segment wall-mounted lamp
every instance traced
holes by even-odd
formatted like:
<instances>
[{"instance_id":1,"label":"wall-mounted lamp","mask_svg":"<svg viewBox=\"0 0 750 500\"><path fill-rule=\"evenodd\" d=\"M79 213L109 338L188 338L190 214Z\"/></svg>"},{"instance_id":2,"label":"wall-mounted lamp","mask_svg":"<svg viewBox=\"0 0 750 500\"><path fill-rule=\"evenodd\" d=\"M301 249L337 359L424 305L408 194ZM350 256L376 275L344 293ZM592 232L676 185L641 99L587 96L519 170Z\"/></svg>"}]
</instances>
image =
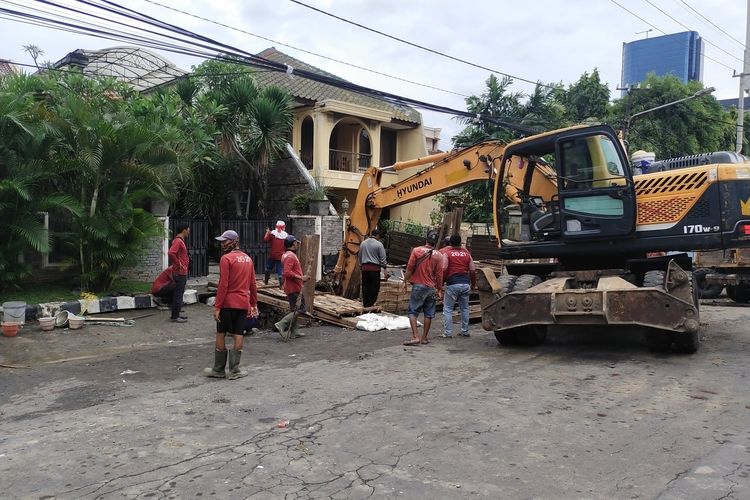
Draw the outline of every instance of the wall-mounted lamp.
<instances>
[{"instance_id":1,"label":"wall-mounted lamp","mask_svg":"<svg viewBox=\"0 0 750 500\"><path fill-rule=\"evenodd\" d=\"M342 200L341 207L343 209L344 215L345 217L347 214L348 209L350 205L350 204L347 198L346 197Z\"/></svg>"}]
</instances>

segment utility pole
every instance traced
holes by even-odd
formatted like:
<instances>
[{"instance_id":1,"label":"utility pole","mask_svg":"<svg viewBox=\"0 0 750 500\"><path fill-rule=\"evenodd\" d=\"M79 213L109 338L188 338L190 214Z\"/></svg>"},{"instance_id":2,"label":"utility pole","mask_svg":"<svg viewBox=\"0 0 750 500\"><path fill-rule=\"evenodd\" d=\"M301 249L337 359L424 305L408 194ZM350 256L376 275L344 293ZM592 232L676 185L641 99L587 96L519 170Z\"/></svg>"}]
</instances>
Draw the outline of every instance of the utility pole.
<instances>
[{"instance_id":1,"label":"utility pole","mask_svg":"<svg viewBox=\"0 0 750 500\"><path fill-rule=\"evenodd\" d=\"M737 128L736 153L742 153L744 141L744 101L747 90L747 76L750 76L750 49L747 48L750 46L750 0L747 0L746 15L746 39L744 53L744 64L742 73L733 75L739 78L739 90L738 109Z\"/></svg>"}]
</instances>

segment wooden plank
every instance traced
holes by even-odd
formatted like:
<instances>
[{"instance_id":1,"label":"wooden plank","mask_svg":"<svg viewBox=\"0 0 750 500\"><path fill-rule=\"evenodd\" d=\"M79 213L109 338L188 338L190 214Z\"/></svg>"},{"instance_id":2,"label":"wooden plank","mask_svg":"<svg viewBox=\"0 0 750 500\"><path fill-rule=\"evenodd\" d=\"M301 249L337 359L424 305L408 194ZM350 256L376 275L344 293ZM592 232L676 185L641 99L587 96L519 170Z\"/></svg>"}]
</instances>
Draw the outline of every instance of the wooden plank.
<instances>
[{"instance_id":1,"label":"wooden plank","mask_svg":"<svg viewBox=\"0 0 750 500\"><path fill-rule=\"evenodd\" d=\"M300 261L304 275L310 277L303 285L301 293L304 299L308 313L312 315L314 311L315 285L318 267L319 266L318 257L320 245L320 235L316 234L307 234L302 237L300 249Z\"/></svg>"}]
</instances>

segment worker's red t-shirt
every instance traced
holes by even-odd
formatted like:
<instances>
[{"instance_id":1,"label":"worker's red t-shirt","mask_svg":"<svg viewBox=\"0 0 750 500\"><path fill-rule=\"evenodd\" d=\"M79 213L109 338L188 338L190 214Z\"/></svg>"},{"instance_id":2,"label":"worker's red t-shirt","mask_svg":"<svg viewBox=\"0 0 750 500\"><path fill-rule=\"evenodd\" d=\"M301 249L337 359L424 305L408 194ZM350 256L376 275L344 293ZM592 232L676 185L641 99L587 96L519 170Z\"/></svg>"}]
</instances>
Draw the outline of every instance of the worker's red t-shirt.
<instances>
[{"instance_id":1,"label":"worker's red t-shirt","mask_svg":"<svg viewBox=\"0 0 750 500\"><path fill-rule=\"evenodd\" d=\"M154 294L158 293L163 287L173 282L173 272L172 268L167 268L159 274L153 284L152 283L151 293Z\"/></svg>"},{"instance_id":2,"label":"worker's red t-shirt","mask_svg":"<svg viewBox=\"0 0 750 500\"><path fill-rule=\"evenodd\" d=\"M283 287L285 294L289 295L293 293L298 293L301 291L303 284L301 277L303 273L300 262L295 252L288 250L283 255L281 260L283 267Z\"/></svg>"},{"instance_id":3,"label":"worker's red t-shirt","mask_svg":"<svg viewBox=\"0 0 750 500\"><path fill-rule=\"evenodd\" d=\"M220 260L220 273L215 304L215 308L230 308L247 310L248 308L257 306L257 295L255 271L252 259L242 251L235 250L223 255Z\"/></svg>"},{"instance_id":4,"label":"worker's red t-shirt","mask_svg":"<svg viewBox=\"0 0 750 500\"><path fill-rule=\"evenodd\" d=\"M168 253L169 260L175 273L179 275L187 275L189 267L189 257L187 247L182 237L178 236L174 238L174 239Z\"/></svg>"},{"instance_id":5,"label":"worker's red t-shirt","mask_svg":"<svg viewBox=\"0 0 750 500\"><path fill-rule=\"evenodd\" d=\"M268 258L271 260L281 260L283 253L284 255L285 249L284 240L285 240L287 233L282 231L281 232L277 231L271 231L264 235L264 240L270 242L270 249Z\"/></svg>"},{"instance_id":6,"label":"worker's red t-shirt","mask_svg":"<svg viewBox=\"0 0 750 500\"><path fill-rule=\"evenodd\" d=\"M446 283L450 285L455 284L466 284L470 283L470 270L473 260L468 250L462 247L444 247L447 249L442 253L445 257L444 269L444 276Z\"/></svg>"},{"instance_id":7,"label":"worker's red t-shirt","mask_svg":"<svg viewBox=\"0 0 750 500\"><path fill-rule=\"evenodd\" d=\"M444 256L438 251L433 248L425 246L413 248L406 269L411 272L410 282L413 284L419 284L434 288L441 288L443 279L443 262ZM424 255L431 251L431 255L419 260Z\"/></svg>"}]
</instances>

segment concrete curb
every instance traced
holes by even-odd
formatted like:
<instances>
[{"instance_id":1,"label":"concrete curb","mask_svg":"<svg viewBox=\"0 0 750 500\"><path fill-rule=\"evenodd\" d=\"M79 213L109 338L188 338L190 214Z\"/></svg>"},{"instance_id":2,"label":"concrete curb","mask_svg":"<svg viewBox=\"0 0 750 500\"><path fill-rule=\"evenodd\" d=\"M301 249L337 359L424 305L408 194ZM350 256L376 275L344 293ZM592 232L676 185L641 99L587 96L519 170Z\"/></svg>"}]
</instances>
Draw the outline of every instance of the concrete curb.
<instances>
[{"instance_id":1,"label":"concrete curb","mask_svg":"<svg viewBox=\"0 0 750 500\"><path fill-rule=\"evenodd\" d=\"M156 307L152 295L147 294L132 296L105 297L94 299L82 299L73 301L45 303L26 306L26 321L32 321L42 317L49 317L54 316L60 311L67 311L76 315L87 315L137 309L147 309ZM183 297L183 304L193 304L198 301L197 290L185 290Z\"/></svg>"}]
</instances>

